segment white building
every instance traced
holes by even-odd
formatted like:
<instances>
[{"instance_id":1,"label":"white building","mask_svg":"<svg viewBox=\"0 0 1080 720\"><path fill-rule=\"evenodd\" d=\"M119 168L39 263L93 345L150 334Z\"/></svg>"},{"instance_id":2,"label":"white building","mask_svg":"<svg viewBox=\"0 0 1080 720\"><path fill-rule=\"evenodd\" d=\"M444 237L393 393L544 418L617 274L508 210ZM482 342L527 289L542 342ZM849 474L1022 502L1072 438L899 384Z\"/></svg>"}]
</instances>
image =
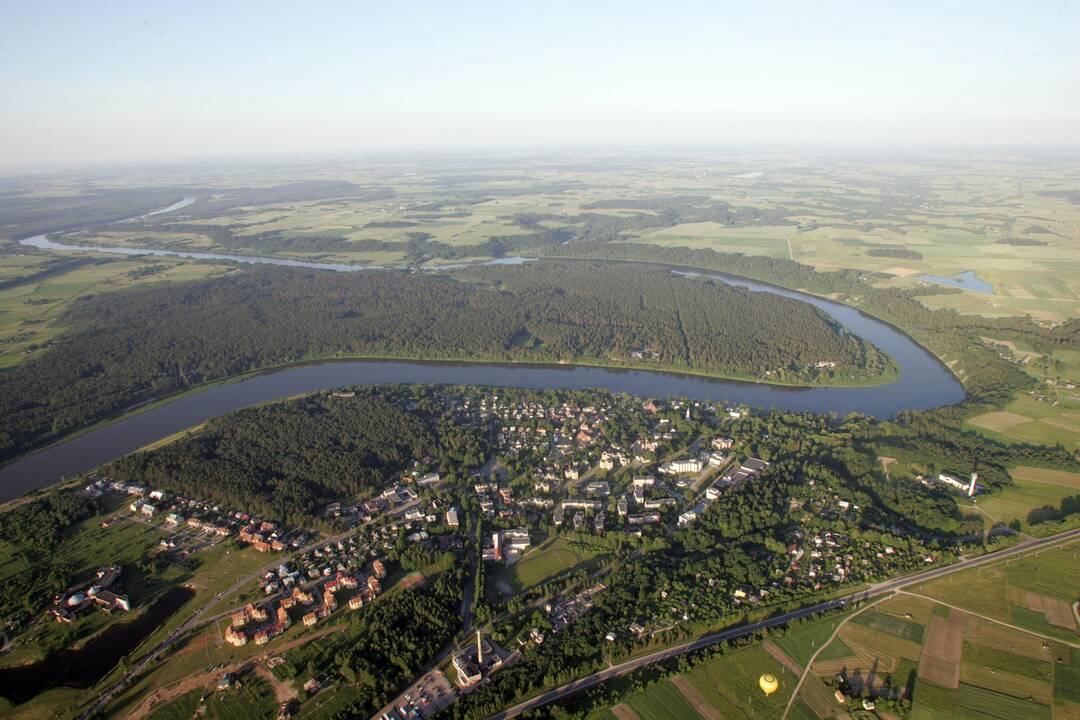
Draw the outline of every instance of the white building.
<instances>
[{"instance_id":1,"label":"white building","mask_svg":"<svg viewBox=\"0 0 1080 720\"><path fill-rule=\"evenodd\" d=\"M688 473L696 473L701 471L705 467L699 458L685 458L680 460L671 461L668 465L670 472L679 474Z\"/></svg>"}]
</instances>

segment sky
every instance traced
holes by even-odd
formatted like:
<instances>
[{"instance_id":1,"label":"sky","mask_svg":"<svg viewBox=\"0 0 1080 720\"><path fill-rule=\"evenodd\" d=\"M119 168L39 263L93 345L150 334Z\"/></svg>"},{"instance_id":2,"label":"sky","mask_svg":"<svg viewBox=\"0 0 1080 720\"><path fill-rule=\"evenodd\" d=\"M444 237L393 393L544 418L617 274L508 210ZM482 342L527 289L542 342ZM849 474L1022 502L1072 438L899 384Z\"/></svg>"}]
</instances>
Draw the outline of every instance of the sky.
<instances>
[{"instance_id":1,"label":"sky","mask_svg":"<svg viewBox=\"0 0 1080 720\"><path fill-rule=\"evenodd\" d=\"M1045 2L700 2L468 2L216 2L3 0L0 4L0 166L25 168L223 157L514 147L730 144L975 144L1044 145L1080 143L1080 0Z\"/></svg>"}]
</instances>

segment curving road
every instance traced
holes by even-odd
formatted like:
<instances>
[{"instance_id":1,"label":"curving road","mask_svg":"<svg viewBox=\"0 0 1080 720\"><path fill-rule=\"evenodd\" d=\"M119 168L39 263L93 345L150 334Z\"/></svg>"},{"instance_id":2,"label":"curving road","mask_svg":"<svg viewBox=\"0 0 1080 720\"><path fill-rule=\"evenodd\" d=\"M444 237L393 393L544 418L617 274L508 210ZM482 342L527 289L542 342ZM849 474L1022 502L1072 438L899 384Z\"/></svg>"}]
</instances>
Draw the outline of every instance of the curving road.
<instances>
[{"instance_id":1,"label":"curving road","mask_svg":"<svg viewBox=\"0 0 1080 720\"><path fill-rule=\"evenodd\" d=\"M1075 529L1054 536L1026 541L1011 548L884 582L873 585L868 589L839 598L789 612L754 623L737 627L618 664L544 693L491 716L488 720L507 720L528 711L564 698L613 678L656 663L724 641L744 636L765 628L773 627L841 606L850 601L866 599L883 595L910 585L931 580L956 572L969 569L1060 542L1080 538L1080 529Z\"/></svg>"}]
</instances>

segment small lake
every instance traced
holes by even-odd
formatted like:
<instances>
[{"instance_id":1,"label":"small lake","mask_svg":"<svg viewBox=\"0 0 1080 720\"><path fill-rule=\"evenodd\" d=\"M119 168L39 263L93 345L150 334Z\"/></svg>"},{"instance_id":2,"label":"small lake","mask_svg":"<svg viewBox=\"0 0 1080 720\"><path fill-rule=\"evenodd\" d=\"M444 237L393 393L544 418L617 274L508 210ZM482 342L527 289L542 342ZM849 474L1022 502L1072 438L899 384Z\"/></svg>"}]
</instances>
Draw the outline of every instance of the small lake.
<instances>
[{"instance_id":1,"label":"small lake","mask_svg":"<svg viewBox=\"0 0 1080 720\"><path fill-rule=\"evenodd\" d=\"M974 271L965 271L948 277L925 274L917 276L917 279L927 282L960 289L987 294L995 294L993 286L976 275Z\"/></svg>"},{"instance_id":2,"label":"small lake","mask_svg":"<svg viewBox=\"0 0 1080 720\"><path fill-rule=\"evenodd\" d=\"M93 686L112 670L122 658L134 650L156 629L195 595L194 590L179 585L169 590L133 621L125 622L123 618L93 637L77 650L64 649L51 654L44 660L29 665L0 668L0 695L16 703L23 702L49 689L56 687L88 688Z\"/></svg>"}]
</instances>

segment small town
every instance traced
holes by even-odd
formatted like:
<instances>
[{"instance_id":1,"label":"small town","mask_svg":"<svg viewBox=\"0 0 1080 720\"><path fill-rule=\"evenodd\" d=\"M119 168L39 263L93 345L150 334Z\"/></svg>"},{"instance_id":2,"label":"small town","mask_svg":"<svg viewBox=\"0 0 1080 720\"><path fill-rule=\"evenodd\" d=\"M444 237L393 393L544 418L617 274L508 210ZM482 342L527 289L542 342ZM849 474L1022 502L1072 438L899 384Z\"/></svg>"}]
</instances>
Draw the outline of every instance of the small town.
<instances>
[{"instance_id":1,"label":"small town","mask_svg":"<svg viewBox=\"0 0 1080 720\"><path fill-rule=\"evenodd\" d=\"M116 509L99 523L103 533L139 526L158 535L152 554L161 563L189 564L222 553L252 558L237 584L218 593L221 604L205 625L212 645L244 655L209 666L216 696L225 697L261 677L280 689L279 718L291 715L299 698L329 698L342 681L333 674L304 668L304 654L406 590L421 592L455 565L473 574L470 588L453 611L461 625L440 656L444 660L420 675L377 714L383 720L429 718L478 693L513 668L536 661L564 637L588 631L611 658L662 646L725 617L738 617L939 564L956 550L927 538L917 542L895 523L867 532L866 494L847 492L820 471L792 484L793 456L785 456L767 436L768 419L743 408L673 399L640 400L589 392L542 398L536 393L455 388L449 391L389 392L389 399L409 412L423 412L487 439L488 452L463 471L430 454L406 459L381 487L321 504L303 525L291 525L253 510L194 497L146 482L93 475L77 489L80 496ZM736 533L747 512L737 508L783 483L784 531L755 555L674 568L652 563L673 540L691 548L702 526ZM96 609L104 616L143 609L129 599L132 581L123 567L114 564L56 596L46 612L68 626ZM976 474L963 481L954 470L943 468L933 476L916 475L909 481L931 492L974 499L983 489ZM629 604L621 596L628 572L647 590ZM327 404L344 409L359 399L352 391L325 395Z\"/></svg>"}]
</instances>

